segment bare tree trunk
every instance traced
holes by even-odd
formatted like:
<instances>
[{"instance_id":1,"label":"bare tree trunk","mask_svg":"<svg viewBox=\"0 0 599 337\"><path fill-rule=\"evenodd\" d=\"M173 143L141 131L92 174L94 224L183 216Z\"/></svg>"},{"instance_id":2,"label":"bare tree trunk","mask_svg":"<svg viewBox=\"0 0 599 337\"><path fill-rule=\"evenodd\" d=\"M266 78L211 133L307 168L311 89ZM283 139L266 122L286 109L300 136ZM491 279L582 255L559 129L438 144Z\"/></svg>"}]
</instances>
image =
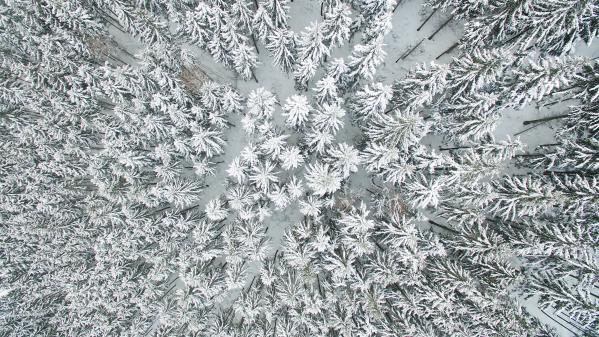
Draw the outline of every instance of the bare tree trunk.
<instances>
[{"instance_id":1,"label":"bare tree trunk","mask_svg":"<svg viewBox=\"0 0 599 337\"><path fill-rule=\"evenodd\" d=\"M459 44L459 42L456 42L445 51L436 57L435 60L437 60L443 56L453 51Z\"/></svg>"},{"instance_id":2,"label":"bare tree trunk","mask_svg":"<svg viewBox=\"0 0 599 337\"><path fill-rule=\"evenodd\" d=\"M256 50L257 54L259 54L259 50L256 42L255 37L253 33L249 34L251 35L251 38L254 46Z\"/></svg>"},{"instance_id":3,"label":"bare tree trunk","mask_svg":"<svg viewBox=\"0 0 599 337\"><path fill-rule=\"evenodd\" d=\"M453 233L455 234L459 234L459 232L453 229L446 226L440 224L432 220L428 220L429 223L435 226L443 229Z\"/></svg>"},{"instance_id":4,"label":"bare tree trunk","mask_svg":"<svg viewBox=\"0 0 599 337\"><path fill-rule=\"evenodd\" d=\"M544 314L554 322L560 326L567 330L575 336L579 336L579 335L570 329L559 322L554 318L548 314L547 313L546 311L540 308L539 308L542 313Z\"/></svg>"},{"instance_id":5,"label":"bare tree trunk","mask_svg":"<svg viewBox=\"0 0 599 337\"><path fill-rule=\"evenodd\" d=\"M435 9L424 21L417 29L417 31L420 31L424 25L428 22L437 11L439 9Z\"/></svg>"},{"instance_id":6,"label":"bare tree trunk","mask_svg":"<svg viewBox=\"0 0 599 337\"><path fill-rule=\"evenodd\" d=\"M558 119L561 119L569 116L569 114L560 114L562 115L553 116L539 119L533 120L524 121L523 124L523 125L527 125L535 123L542 123Z\"/></svg>"},{"instance_id":7,"label":"bare tree trunk","mask_svg":"<svg viewBox=\"0 0 599 337\"><path fill-rule=\"evenodd\" d=\"M432 40L436 34L442 30L449 22L453 20L454 16L452 14L449 19L442 24L432 35L428 37L428 40Z\"/></svg>"},{"instance_id":8,"label":"bare tree trunk","mask_svg":"<svg viewBox=\"0 0 599 337\"><path fill-rule=\"evenodd\" d=\"M398 1L392 12L394 13L399 6L403 1L404 0L398 0Z\"/></svg>"},{"instance_id":9,"label":"bare tree trunk","mask_svg":"<svg viewBox=\"0 0 599 337\"><path fill-rule=\"evenodd\" d=\"M395 62L396 64L399 60L403 60L406 58L422 44L425 39L423 38L421 41L412 48L405 53L400 56Z\"/></svg>"},{"instance_id":10,"label":"bare tree trunk","mask_svg":"<svg viewBox=\"0 0 599 337\"><path fill-rule=\"evenodd\" d=\"M473 148L470 146L455 146L457 147L440 148L438 149L441 151L447 151L460 149L464 149Z\"/></svg>"}]
</instances>

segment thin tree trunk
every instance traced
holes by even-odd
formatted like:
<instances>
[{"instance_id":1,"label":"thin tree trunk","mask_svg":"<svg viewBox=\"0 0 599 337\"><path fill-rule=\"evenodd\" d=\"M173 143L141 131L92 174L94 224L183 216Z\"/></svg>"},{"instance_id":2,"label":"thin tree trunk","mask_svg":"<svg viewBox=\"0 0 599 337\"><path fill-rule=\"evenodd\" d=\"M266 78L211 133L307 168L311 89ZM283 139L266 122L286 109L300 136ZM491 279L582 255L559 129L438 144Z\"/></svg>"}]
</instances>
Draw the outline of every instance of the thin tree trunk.
<instances>
[{"instance_id":1,"label":"thin tree trunk","mask_svg":"<svg viewBox=\"0 0 599 337\"><path fill-rule=\"evenodd\" d=\"M523 125L527 125L535 123L542 123L558 119L561 119L569 116L569 114L562 114L560 115L542 118L540 119L524 121L523 124Z\"/></svg>"},{"instance_id":2,"label":"thin tree trunk","mask_svg":"<svg viewBox=\"0 0 599 337\"><path fill-rule=\"evenodd\" d=\"M110 24L117 29L122 32L126 34L127 34L126 30L125 29L116 18L113 17L109 14L102 10L98 8L97 11L100 12L100 16L106 20L106 22Z\"/></svg>"},{"instance_id":3,"label":"thin tree trunk","mask_svg":"<svg viewBox=\"0 0 599 337\"><path fill-rule=\"evenodd\" d=\"M324 2L321 2L320 11L320 16L323 17L324 15L323 8L324 10Z\"/></svg>"},{"instance_id":4,"label":"thin tree trunk","mask_svg":"<svg viewBox=\"0 0 599 337\"><path fill-rule=\"evenodd\" d=\"M169 290L168 290L158 299L159 301L165 297L165 296L169 294L176 285L175 283L174 285L169 288Z\"/></svg>"},{"instance_id":5,"label":"thin tree trunk","mask_svg":"<svg viewBox=\"0 0 599 337\"><path fill-rule=\"evenodd\" d=\"M536 124L515 134L514 135L514 136L518 136L522 134L527 132L528 131L533 129L543 124L544 123L540 123Z\"/></svg>"},{"instance_id":6,"label":"thin tree trunk","mask_svg":"<svg viewBox=\"0 0 599 337\"><path fill-rule=\"evenodd\" d=\"M256 83L260 83L259 82L253 70L251 70L252 77L255 81Z\"/></svg>"},{"instance_id":7,"label":"thin tree trunk","mask_svg":"<svg viewBox=\"0 0 599 337\"><path fill-rule=\"evenodd\" d=\"M250 35L254 46L256 50L257 54L259 54L259 50L256 42L255 37L253 33L250 34Z\"/></svg>"},{"instance_id":8,"label":"thin tree trunk","mask_svg":"<svg viewBox=\"0 0 599 337\"><path fill-rule=\"evenodd\" d=\"M438 149L441 151L447 151L461 149L466 149L473 148L470 146L455 146L457 147L440 148Z\"/></svg>"},{"instance_id":9,"label":"thin tree trunk","mask_svg":"<svg viewBox=\"0 0 599 337\"><path fill-rule=\"evenodd\" d=\"M120 63L124 65L128 65L128 63L113 55L109 54L105 55L110 59L112 59L112 60Z\"/></svg>"},{"instance_id":10,"label":"thin tree trunk","mask_svg":"<svg viewBox=\"0 0 599 337\"><path fill-rule=\"evenodd\" d=\"M593 172L573 171L552 171L548 170L543 172L543 175L548 176L555 174L556 175L576 175L588 177L595 177L599 172Z\"/></svg>"},{"instance_id":11,"label":"thin tree trunk","mask_svg":"<svg viewBox=\"0 0 599 337\"><path fill-rule=\"evenodd\" d=\"M375 186L382 190L383 188L383 187L375 183L375 178L377 178L373 176L371 179L371 183Z\"/></svg>"},{"instance_id":12,"label":"thin tree trunk","mask_svg":"<svg viewBox=\"0 0 599 337\"><path fill-rule=\"evenodd\" d=\"M249 292L249 291L252 287L256 277L256 275L253 276L255 277L253 277L251 282L249 286L246 290L244 290L245 293Z\"/></svg>"},{"instance_id":13,"label":"thin tree trunk","mask_svg":"<svg viewBox=\"0 0 599 337\"><path fill-rule=\"evenodd\" d=\"M579 98L568 98L564 99L557 101L541 105L541 107L546 107L556 105L560 103L562 103L571 100L576 100Z\"/></svg>"},{"instance_id":14,"label":"thin tree trunk","mask_svg":"<svg viewBox=\"0 0 599 337\"><path fill-rule=\"evenodd\" d=\"M550 143L546 144L542 144L537 146L538 147L543 147L558 146L563 144L561 143Z\"/></svg>"},{"instance_id":15,"label":"thin tree trunk","mask_svg":"<svg viewBox=\"0 0 599 337\"><path fill-rule=\"evenodd\" d=\"M319 277L318 273L316 276L317 276L318 289L321 296L322 297L324 297L321 287L321 282L319 278Z\"/></svg>"},{"instance_id":16,"label":"thin tree trunk","mask_svg":"<svg viewBox=\"0 0 599 337\"><path fill-rule=\"evenodd\" d=\"M388 114L389 113L395 109L395 106L385 111L384 114Z\"/></svg>"},{"instance_id":17,"label":"thin tree trunk","mask_svg":"<svg viewBox=\"0 0 599 337\"><path fill-rule=\"evenodd\" d=\"M432 220L428 220L429 223L435 226L446 230L455 234L459 234L459 232L453 229L446 226L440 224Z\"/></svg>"},{"instance_id":18,"label":"thin tree trunk","mask_svg":"<svg viewBox=\"0 0 599 337\"><path fill-rule=\"evenodd\" d=\"M376 193L367 188L366 187L366 191L373 195L376 195Z\"/></svg>"},{"instance_id":19,"label":"thin tree trunk","mask_svg":"<svg viewBox=\"0 0 599 337\"><path fill-rule=\"evenodd\" d=\"M563 315L556 315L559 317L564 321L568 322L568 323L577 329L585 333L586 334L590 334L587 336L598 336L598 334L594 332L590 331L579 324L570 318L562 314Z\"/></svg>"},{"instance_id":20,"label":"thin tree trunk","mask_svg":"<svg viewBox=\"0 0 599 337\"><path fill-rule=\"evenodd\" d=\"M575 336L579 336L579 335L570 329L559 322L554 318L548 314L541 308L539 308L542 313L544 314L553 321L557 324L570 332Z\"/></svg>"},{"instance_id":21,"label":"thin tree trunk","mask_svg":"<svg viewBox=\"0 0 599 337\"><path fill-rule=\"evenodd\" d=\"M163 211L171 208L171 206L168 206L164 207L153 212L152 215L159 213Z\"/></svg>"},{"instance_id":22,"label":"thin tree trunk","mask_svg":"<svg viewBox=\"0 0 599 337\"><path fill-rule=\"evenodd\" d=\"M449 19L442 24L432 35L428 37L428 40L432 40L436 34L440 32L449 22L453 20L454 16L452 14Z\"/></svg>"},{"instance_id":23,"label":"thin tree trunk","mask_svg":"<svg viewBox=\"0 0 599 337\"><path fill-rule=\"evenodd\" d=\"M129 34L128 32L124 30L120 24L112 22L113 21L107 20L105 21L115 28L120 31L124 34Z\"/></svg>"},{"instance_id":24,"label":"thin tree trunk","mask_svg":"<svg viewBox=\"0 0 599 337\"><path fill-rule=\"evenodd\" d=\"M424 21L417 29L417 31L420 31L425 24L431 19L433 15L437 12L438 8L436 9L433 10L433 11Z\"/></svg>"},{"instance_id":25,"label":"thin tree trunk","mask_svg":"<svg viewBox=\"0 0 599 337\"><path fill-rule=\"evenodd\" d=\"M199 204L197 205L191 206L180 211L179 214L184 214L200 206Z\"/></svg>"},{"instance_id":26,"label":"thin tree trunk","mask_svg":"<svg viewBox=\"0 0 599 337\"><path fill-rule=\"evenodd\" d=\"M546 154L537 154L531 153L528 153L524 154L518 154L513 157L541 157L545 155ZM548 154L552 154L553 153L548 153ZM552 152L554 153L556 152Z\"/></svg>"},{"instance_id":27,"label":"thin tree trunk","mask_svg":"<svg viewBox=\"0 0 599 337\"><path fill-rule=\"evenodd\" d=\"M115 41L115 43L118 49L130 57L135 60L140 60L137 56L133 55L133 54L123 47L121 46Z\"/></svg>"},{"instance_id":28,"label":"thin tree trunk","mask_svg":"<svg viewBox=\"0 0 599 337\"><path fill-rule=\"evenodd\" d=\"M400 56L395 62L396 64L399 60L403 60L406 58L422 44L425 39L423 38L421 41L412 48Z\"/></svg>"},{"instance_id":29,"label":"thin tree trunk","mask_svg":"<svg viewBox=\"0 0 599 337\"><path fill-rule=\"evenodd\" d=\"M446 50L435 58L435 60L437 60L441 58L443 56L453 51L459 44L459 42L456 42Z\"/></svg>"},{"instance_id":30,"label":"thin tree trunk","mask_svg":"<svg viewBox=\"0 0 599 337\"><path fill-rule=\"evenodd\" d=\"M402 2L403 2L403 0L399 0L394 8L392 12L394 13Z\"/></svg>"}]
</instances>

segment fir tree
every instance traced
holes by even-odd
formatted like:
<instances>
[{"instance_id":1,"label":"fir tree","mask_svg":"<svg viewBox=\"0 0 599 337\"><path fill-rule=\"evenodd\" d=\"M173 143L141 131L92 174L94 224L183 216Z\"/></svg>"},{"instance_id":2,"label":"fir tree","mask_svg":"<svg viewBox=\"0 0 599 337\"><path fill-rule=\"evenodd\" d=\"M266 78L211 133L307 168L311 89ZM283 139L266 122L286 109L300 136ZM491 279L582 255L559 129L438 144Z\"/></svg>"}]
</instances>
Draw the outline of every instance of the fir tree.
<instances>
[{"instance_id":1,"label":"fir tree","mask_svg":"<svg viewBox=\"0 0 599 337\"><path fill-rule=\"evenodd\" d=\"M288 73L291 72L295 63L296 55L296 37L293 31L284 29L276 29L268 37L268 41L267 48L273 56L274 60L273 59L274 64L280 67L284 71Z\"/></svg>"},{"instance_id":2,"label":"fir tree","mask_svg":"<svg viewBox=\"0 0 599 337\"><path fill-rule=\"evenodd\" d=\"M349 71L348 75L351 79L350 82L355 84L360 78L364 78L370 80L372 79L376 71L376 67L383 62L386 53L383 49L383 38L376 38L365 44L361 44L354 46L354 48L348 62Z\"/></svg>"},{"instance_id":3,"label":"fir tree","mask_svg":"<svg viewBox=\"0 0 599 337\"><path fill-rule=\"evenodd\" d=\"M288 0L266 0L263 5L268 11L272 16L272 21L275 28L283 29L287 27L287 24L289 8Z\"/></svg>"},{"instance_id":4,"label":"fir tree","mask_svg":"<svg viewBox=\"0 0 599 337\"><path fill-rule=\"evenodd\" d=\"M341 186L341 178L337 172L331 169L330 165L317 162L307 167L306 180L308 186L313 190L315 194L322 196L327 194L336 192Z\"/></svg>"},{"instance_id":5,"label":"fir tree","mask_svg":"<svg viewBox=\"0 0 599 337\"><path fill-rule=\"evenodd\" d=\"M329 45L338 46L342 46L346 40L349 40L350 32L350 26L352 21L350 15L351 13L349 8L346 4L340 3L330 9L330 11L325 12L324 24L326 28L324 29L327 33L326 39Z\"/></svg>"},{"instance_id":6,"label":"fir tree","mask_svg":"<svg viewBox=\"0 0 599 337\"><path fill-rule=\"evenodd\" d=\"M299 128L303 126L308 119L308 116L312 108L311 108L307 99L305 96L298 95L294 95L286 99L286 103L283 107L284 112L283 115L287 118L286 121L287 126L291 128Z\"/></svg>"}]
</instances>

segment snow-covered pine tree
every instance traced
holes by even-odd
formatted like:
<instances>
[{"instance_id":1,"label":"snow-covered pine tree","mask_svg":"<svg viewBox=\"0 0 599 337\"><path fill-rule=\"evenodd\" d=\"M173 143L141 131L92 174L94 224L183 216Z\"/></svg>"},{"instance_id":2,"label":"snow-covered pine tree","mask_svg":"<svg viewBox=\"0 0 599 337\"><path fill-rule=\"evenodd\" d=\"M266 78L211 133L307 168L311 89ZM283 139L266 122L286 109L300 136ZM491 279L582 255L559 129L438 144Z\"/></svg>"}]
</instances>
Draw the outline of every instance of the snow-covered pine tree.
<instances>
[{"instance_id":1,"label":"snow-covered pine tree","mask_svg":"<svg viewBox=\"0 0 599 337\"><path fill-rule=\"evenodd\" d=\"M371 81L376 71L377 66L383 62L386 53L383 49L384 44L382 36L371 40L365 44L359 44L354 46L352 54L349 58L348 63L349 72L348 73L348 82L349 86L355 86L360 79L363 78Z\"/></svg>"},{"instance_id":2,"label":"snow-covered pine tree","mask_svg":"<svg viewBox=\"0 0 599 337\"><path fill-rule=\"evenodd\" d=\"M510 101L520 108L529 103L534 101L539 102L545 97L559 91L566 89L576 81L576 74L580 73L586 62L583 58L577 57L540 57L537 59L531 58L526 62L513 70L511 75L507 80L506 95Z\"/></svg>"},{"instance_id":3,"label":"snow-covered pine tree","mask_svg":"<svg viewBox=\"0 0 599 337\"><path fill-rule=\"evenodd\" d=\"M424 107L432 104L434 98L446 90L447 81L447 77L449 73L449 65L437 64L433 62L429 65L423 64L419 65L414 69L408 73L406 77L394 83L393 90L393 95L392 106L402 111L419 111Z\"/></svg>"},{"instance_id":4,"label":"snow-covered pine tree","mask_svg":"<svg viewBox=\"0 0 599 337\"><path fill-rule=\"evenodd\" d=\"M325 161L331 164L333 168L342 174L343 179L347 179L353 173L358 171L358 166L360 163L360 154L358 150L352 146L345 143L339 143L337 147L330 148L327 152L327 157L325 157Z\"/></svg>"},{"instance_id":5,"label":"snow-covered pine tree","mask_svg":"<svg viewBox=\"0 0 599 337\"><path fill-rule=\"evenodd\" d=\"M212 26L210 22L211 14L212 16L211 7L202 1L194 10L187 11L183 20L179 27L178 35L183 36L189 40L193 44L201 48L206 48L214 33L212 30Z\"/></svg>"},{"instance_id":6,"label":"snow-covered pine tree","mask_svg":"<svg viewBox=\"0 0 599 337\"><path fill-rule=\"evenodd\" d=\"M266 0L261 2L261 4L268 12L271 16L271 20L273 24L274 28L281 29L287 29L287 24L289 8L289 0Z\"/></svg>"},{"instance_id":7,"label":"snow-covered pine tree","mask_svg":"<svg viewBox=\"0 0 599 337\"><path fill-rule=\"evenodd\" d=\"M348 5L340 2L325 13L324 22L326 35L327 45L332 46L342 46L345 41L349 40L350 34L350 26L352 22L350 9Z\"/></svg>"},{"instance_id":8,"label":"snow-covered pine tree","mask_svg":"<svg viewBox=\"0 0 599 337\"><path fill-rule=\"evenodd\" d=\"M335 102L330 104L326 103L322 104L319 108L314 111L310 117L312 125L318 129L324 130L334 135L343 127L344 123L343 118L346 114L344 109L340 106L339 102Z\"/></svg>"},{"instance_id":9,"label":"snow-covered pine tree","mask_svg":"<svg viewBox=\"0 0 599 337\"><path fill-rule=\"evenodd\" d=\"M252 23L253 17L253 11L251 3L249 0L235 0L230 7L230 14L233 19L235 23L241 30L251 34L253 29Z\"/></svg>"},{"instance_id":10,"label":"snow-covered pine tree","mask_svg":"<svg viewBox=\"0 0 599 337\"><path fill-rule=\"evenodd\" d=\"M356 115L359 120L366 120L374 116L383 114L387 112L387 107L393 96L393 92L391 87L382 83L373 83L365 86L355 94L355 98L351 101L352 112Z\"/></svg>"},{"instance_id":11,"label":"snow-covered pine tree","mask_svg":"<svg viewBox=\"0 0 599 337\"><path fill-rule=\"evenodd\" d=\"M314 193L321 196L334 193L341 188L342 177L333 169L329 165L318 162L316 162L307 166L307 171L305 177L307 185L311 188Z\"/></svg>"},{"instance_id":12,"label":"snow-covered pine tree","mask_svg":"<svg viewBox=\"0 0 599 337\"><path fill-rule=\"evenodd\" d=\"M335 79L331 76L327 76L316 82L315 87L312 89L316 92L315 96L317 99L319 104L334 102L338 99L338 90Z\"/></svg>"},{"instance_id":13,"label":"snow-covered pine tree","mask_svg":"<svg viewBox=\"0 0 599 337\"><path fill-rule=\"evenodd\" d=\"M248 95L246 105L248 114L261 118L270 118L274 112L277 101L276 97L269 91L262 87L254 90Z\"/></svg>"},{"instance_id":14,"label":"snow-covered pine tree","mask_svg":"<svg viewBox=\"0 0 599 337\"><path fill-rule=\"evenodd\" d=\"M305 124L312 109L308 100L305 96L301 95L294 95L287 98L286 103L282 108L284 112L283 114L286 118L286 125L291 128L299 129Z\"/></svg>"},{"instance_id":15,"label":"snow-covered pine tree","mask_svg":"<svg viewBox=\"0 0 599 337\"><path fill-rule=\"evenodd\" d=\"M406 153L410 147L418 143L423 137L427 135L430 126L422 117L417 114L411 113L403 113L399 112L393 116L382 114L375 114L365 126L366 129L365 134L372 142L383 143L390 147L396 147Z\"/></svg>"},{"instance_id":16,"label":"snow-covered pine tree","mask_svg":"<svg viewBox=\"0 0 599 337\"><path fill-rule=\"evenodd\" d=\"M329 48L326 44L326 25L316 22L311 22L307 28L303 31L301 33L298 39L297 49L298 53L298 64L294 76L299 87L305 87L308 81L314 74L317 66L319 66L323 58L329 55ZM312 69L309 71L306 69Z\"/></svg>"},{"instance_id":17,"label":"snow-covered pine tree","mask_svg":"<svg viewBox=\"0 0 599 337\"><path fill-rule=\"evenodd\" d=\"M530 47L536 47L541 51L556 55L572 52L577 42L582 41L589 44L599 32L599 28L593 18L598 6L595 2L591 1L578 2L566 0L539 1L529 0L515 3L504 3L488 7L484 12L471 19L467 25L464 39L467 47L483 46L492 47L496 46L515 47L520 50L524 50Z\"/></svg>"},{"instance_id":18,"label":"snow-covered pine tree","mask_svg":"<svg viewBox=\"0 0 599 337\"><path fill-rule=\"evenodd\" d=\"M254 70L257 64L257 57L252 47L251 47L242 39L238 46L233 50L232 60L235 71L244 79L249 79L253 77L256 82L258 82L257 78L255 77Z\"/></svg>"},{"instance_id":19,"label":"snow-covered pine tree","mask_svg":"<svg viewBox=\"0 0 599 337\"><path fill-rule=\"evenodd\" d=\"M292 71L296 58L296 41L297 39L293 31L286 29L275 29L268 37L268 41L267 48L273 57L274 58L273 63L278 66L284 71L288 73Z\"/></svg>"},{"instance_id":20,"label":"snow-covered pine tree","mask_svg":"<svg viewBox=\"0 0 599 337\"><path fill-rule=\"evenodd\" d=\"M474 93L496 83L501 77L507 68L514 60L510 53L504 49L497 49L493 50L483 49L476 49L471 52L458 59L454 59L450 67L450 71L448 75L448 86L451 90L450 97L454 99L459 97L463 94Z\"/></svg>"},{"instance_id":21,"label":"snow-covered pine tree","mask_svg":"<svg viewBox=\"0 0 599 337\"><path fill-rule=\"evenodd\" d=\"M275 31L272 21L268 12L264 6L259 5L257 9L254 14L252 21L252 25L254 33L259 40L264 43L267 39L267 37Z\"/></svg>"}]
</instances>

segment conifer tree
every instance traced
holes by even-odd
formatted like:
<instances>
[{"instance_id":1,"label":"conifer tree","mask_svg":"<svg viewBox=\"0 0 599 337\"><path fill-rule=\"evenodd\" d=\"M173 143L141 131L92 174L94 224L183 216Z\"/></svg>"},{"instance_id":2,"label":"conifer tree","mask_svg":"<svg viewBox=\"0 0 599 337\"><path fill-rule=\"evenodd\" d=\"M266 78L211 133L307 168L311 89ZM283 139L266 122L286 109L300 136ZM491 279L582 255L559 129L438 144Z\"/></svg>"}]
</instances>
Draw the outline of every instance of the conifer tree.
<instances>
[{"instance_id":1,"label":"conifer tree","mask_svg":"<svg viewBox=\"0 0 599 337\"><path fill-rule=\"evenodd\" d=\"M297 68L294 74L296 81L300 87L304 87L310 78L314 75L316 68L320 63L324 57L328 56L330 52L328 47L325 43L326 39L326 26L317 22L312 22L299 36L297 49L298 53L298 63Z\"/></svg>"},{"instance_id":2,"label":"conifer tree","mask_svg":"<svg viewBox=\"0 0 599 337\"><path fill-rule=\"evenodd\" d=\"M350 78L349 83L355 85L360 78L364 78L368 80L372 79L376 71L376 67L383 62L386 53L383 49L383 39L380 37L370 41L366 44L361 44L354 46L354 48L348 62L349 71L348 76Z\"/></svg>"},{"instance_id":3,"label":"conifer tree","mask_svg":"<svg viewBox=\"0 0 599 337\"><path fill-rule=\"evenodd\" d=\"M268 37L268 41L267 48L273 56L275 65L279 66L282 70L288 73L292 71L296 58L296 37L293 31L285 29L276 29Z\"/></svg>"},{"instance_id":4,"label":"conifer tree","mask_svg":"<svg viewBox=\"0 0 599 337\"><path fill-rule=\"evenodd\" d=\"M327 44L331 46L342 46L346 40L349 40L350 32L350 26L352 21L350 15L351 14L349 6L343 3L340 3L328 10L325 14L324 20L325 30L327 34L326 38L328 42Z\"/></svg>"},{"instance_id":5,"label":"conifer tree","mask_svg":"<svg viewBox=\"0 0 599 337\"><path fill-rule=\"evenodd\" d=\"M298 95L294 95L286 99L286 103L283 107L284 112L283 115L287 117L286 123L288 127L293 128L301 128L305 124L312 109L309 104L308 99L304 96Z\"/></svg>"},{"instance_id":6,"label":"conifer tree","mask_svg":"<svg viewBox=\"0 0 599 337\"><path fill-rule=\"evenodd\" d=\"M289 5L288 0L267 0L263 2L263 6L268 10L272 17L272 22L274 27L280 29L285 29L287 26L288 15L289 9Z\"/></svg>"}]
</instances>

